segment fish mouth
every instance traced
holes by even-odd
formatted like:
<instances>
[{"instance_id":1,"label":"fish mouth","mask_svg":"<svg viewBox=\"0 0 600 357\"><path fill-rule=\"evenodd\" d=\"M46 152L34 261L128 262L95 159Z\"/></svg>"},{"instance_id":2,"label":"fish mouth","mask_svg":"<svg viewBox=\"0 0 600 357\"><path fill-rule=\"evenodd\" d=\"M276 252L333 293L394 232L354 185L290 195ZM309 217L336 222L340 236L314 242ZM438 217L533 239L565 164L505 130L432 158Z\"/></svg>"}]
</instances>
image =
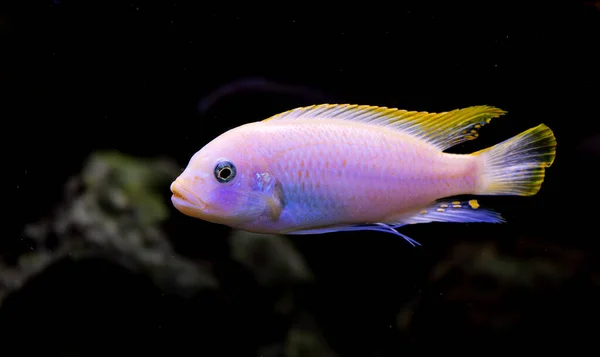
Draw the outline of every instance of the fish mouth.
<instances>
[{"instance_id":1,"label":"fish mouth","mask_svg":"<svg viewBox=\"0 0 600 357\"><path fill-rule=\"evenodd\" d=\"M195 193L188 189L178 179L171 184L170 189L172 193L171 199L173 204L178 210L187 215L193 216L197 216L199 212L197 211L203 211L208 208L208 204L200 199Z\"/></svg>"}]
</instances>

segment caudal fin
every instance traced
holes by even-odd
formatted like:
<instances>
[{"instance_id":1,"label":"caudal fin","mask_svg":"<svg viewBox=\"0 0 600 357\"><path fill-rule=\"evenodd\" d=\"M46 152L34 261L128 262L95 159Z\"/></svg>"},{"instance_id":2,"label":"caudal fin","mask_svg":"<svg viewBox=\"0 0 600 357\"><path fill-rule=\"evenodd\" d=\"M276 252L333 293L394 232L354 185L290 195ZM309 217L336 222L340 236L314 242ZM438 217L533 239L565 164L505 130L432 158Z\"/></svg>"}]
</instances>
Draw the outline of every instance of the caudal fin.
<instances>
[{"instance_id":1,"label":"caudal fin","mask_svg":"<svg viewBox=\"0 0 600 357\"><path fill-rule=\"evenodd\" d=\"M485 195L509 195L528 196L535 195L540 189L545 177L545 169L551 166L555 158L557 142L551 129L544 124L540 124L505 141L486 149L473 153L473 155L480 156L483 161L483 168L476 194Z\"/></svg>"}]
</instances>

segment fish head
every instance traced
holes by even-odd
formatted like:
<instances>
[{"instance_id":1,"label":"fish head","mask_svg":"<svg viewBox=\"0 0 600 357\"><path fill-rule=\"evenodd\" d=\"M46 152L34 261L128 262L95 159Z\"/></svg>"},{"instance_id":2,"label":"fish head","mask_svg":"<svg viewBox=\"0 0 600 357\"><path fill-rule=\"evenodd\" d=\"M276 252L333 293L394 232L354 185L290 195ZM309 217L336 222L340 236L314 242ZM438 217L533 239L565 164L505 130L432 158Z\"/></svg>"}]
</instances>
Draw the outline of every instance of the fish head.
<instances>
[{"instance_id":1,"label":"fish head","mask_svg":"<svg viewBox=\"0 0 600 357\"><path fill-rule=\"evenodd\" d=\"M269 206L264 192L256 190L256 159L249 147L243 147L249 142L238 135L228 132L218 137L194 154L185 169L171 184L172 200L173 205L183 214L210 222L227 225L231 227L242 227L264 215Z\"/></svg>"}]
</instances>

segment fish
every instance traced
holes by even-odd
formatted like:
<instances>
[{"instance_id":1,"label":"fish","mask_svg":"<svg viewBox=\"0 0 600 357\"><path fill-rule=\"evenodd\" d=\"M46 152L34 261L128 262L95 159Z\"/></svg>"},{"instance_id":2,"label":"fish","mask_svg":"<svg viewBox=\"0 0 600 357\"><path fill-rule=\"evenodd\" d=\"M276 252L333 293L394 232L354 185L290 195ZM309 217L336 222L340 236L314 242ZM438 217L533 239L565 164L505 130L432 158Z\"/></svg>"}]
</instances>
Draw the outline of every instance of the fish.
<instances>
[{"instance_id":1,"label":"fish","mask_svg":"<svg viewBox=\"0 0 600 357\"><path fill-rule=\"evenodd\" d=\"M478 203L477 196L533 196L540 190L545 177L545 171L555 160L557 142L552 130L544 124L540 124L495 145L469 154L448 153L447 149L478 137L480 129L507 112L493 106L481 105L437 113L357 104L320 104L289 110L256 122L244 124L222 133L193 154L185 168L170 186L172 203L177 210L187 216L249 232L288 235L300 235L355 231L375 231L395 234L413 245L420 245L417 241L401 233L398 228L408 225L436 222L465 223L506 223L501 214ZM455 200L457 196L476 196L472 199Z\"/></svg>"}]
</instances>

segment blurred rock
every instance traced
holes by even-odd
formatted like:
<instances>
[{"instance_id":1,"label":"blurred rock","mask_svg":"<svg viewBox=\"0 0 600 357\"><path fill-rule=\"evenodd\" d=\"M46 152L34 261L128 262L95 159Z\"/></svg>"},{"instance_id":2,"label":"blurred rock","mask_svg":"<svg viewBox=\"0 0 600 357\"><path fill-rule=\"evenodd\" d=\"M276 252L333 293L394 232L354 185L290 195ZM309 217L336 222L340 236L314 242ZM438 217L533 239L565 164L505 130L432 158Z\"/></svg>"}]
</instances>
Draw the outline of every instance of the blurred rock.
<instances>
[{"instance_id":1,"label":"blurred rock","mask_svg":"<svg viewBox=\"0 0 600 357\"><path fill-rule=\"evenodd\" d=\"M313 275L303 258L292 244L288 237L276 235L259 234L236 230L230 235L231 256L253 273L256 280L262 287L274 291L273 313L285 316L290 320L290 326L284 341L265 345L259 351L259 355L265 357L285 356L290 357L335 357L336 355L329 347L311 313L302 309L302 304L295 299L294 286L313 283Z\"/></svg>"},{"instance_id":2,"label":"blurred rock","mask_svg":"<svg viewBox=\"0 0 600 357\"><path fill-rule=\"evenodd\" d=\"M230 242L232 249L232 258L237 260L252 271L255 275L258 282L265 286L279 284L285 282L299 282L312 280L312 275L302 257L296 250L288 238L282 236L251 233L243 231L234 231L230 238Z\"/></svg>"},{"instance_id":3,"label":"blurred rock","mask_svg":"<svg viewBox=\"0 0 600 357\"><path fill-rule=\"evenodd\" d=\"M57 207L53 216L40 222L26 226L24 238L34 240L36 247L34 251L19 258L18 266L0 266L0 303L6 294L18 289L32 277L56 261L68 256L77 259L93 256L99 256L151 277L160 288L183 296L189 296L201 289L215 288L218 282L206 266L192 261L175 253L160 225L169 216L165 198L169 183L178 173L178 165L167 159L144 159L131 157L115 152L100 152L92 155L86 163L80 176L74 177L67 183L64 201ZM56 240L54 249L46 249L49 240Z\"/></svg>"},{"instance_id":4,"label":"blurred rock","mask_svg":"<svg viewBox=\"0 0 600 357\"><path fill-rule=\"evenodd\" d=\"M273 343L264 345L257 351L257 355L264 357L278 357L282 356L289 357L334 357L339 356L329 346L321 331L319 326L310 313L306 312L299 314L297 320L290 327L283 343Z\"/></svg>"},{"instance_id":5,"label":"blurred rock","mask_svg":"<svg viewBox=\"0 0 600 357\"><path fill-rule=\"evenodd\" d=\"M117 152L99 152L92 155L85 164L81 173L67 182L63 201L55 209L51 217L26 227L22 238L32 241L35 249L19 257L17 265L2 264L0 274L0 301L10 293L32 286L35 277L44 277L52 271L49 267L73 267L77 265L57 264L67 261L106 261L124 267L138 277L142 286L143 277L150 277L155 286L172 297L163 301L178 301L186 307L155 305L162 306L164 317L144 316L144 326L150 331L165 324L178 331L178 320L198 323L197 328L228 332L250 340L247 349L254 345L259 356L288 356L335 357L334 353L326 342L312 311L303 305L301 290L313 284L313 275L303 258L286 236L256 234L233 230L228 240L230 250L229 257L212 263L211 268L176 253L161 226L169 216L168 186L180 168L169 159L147 159L131 157ZM104 276L94 275L89 283L97 293L110 298L111 285L124 292L118 299L125 307L133 293L115 282L104 284L96 281ZM73 289L91 290L91 286L72 276L64 284L74 284ZM140 304L149 304L153 296L136 295ZM268 330L254 327L257 319L272 327ZM36 316L55 316L41 307ZM118 311L107 307L108 318L119 315ZM209 289L211 294L198 294ZM139 307L138 312L146 311L144 307ZM28 310L26 306L15 312ZM102 313L94 319L103 319ZM233 325L238 332L230 331ZM53 301L62 301L55 297Z\"/></svg>"},{"instance_id":6,"label":"blurred rock","mask_svg":"<svg viewBox=\"0 0 600 357\"><path fill-rule=\"evenodd\" d=\"M455 246L449 257L444 261L440 262L432 272L431 281L442 281L454 271L461 271L467 276L485 276L498 281L502 281L506 285L533 289L540 285L561 284L566 279L573 276L584 258L581 252L547 244L532 245L531 241L526 241L522 244L530 244L529 249L539 250L538 254L532 254L528 257L518 257L518 247L509 253L500 251L495 243L465 243ZM549 259L552 252L553 259Z\"/></svg>"},{"instance_id":7,"label":"blurred rock","mask_svg":"<svg viewBox=\"0 0 600 357\"><path fill-rule=\"evenodd\" d=\"M537 326L538 332L544 331L546 337L566 335L570 332L563 329L565 325L574 324L585 316L573 309L569 315L556 307L571 303L575 299L582 301L593 299L598 295L600 286L595 281L597 269L591 268L589 257L582 251L552 243L522 238L513 245L489 241L460 243L453 248L445 258L432 268L428 285L412 301L401 309L397 316L397 326L403 333L426 338L445 336L478 336L492 339L500 333L510 336L520 336L524 339L533 338L527 334L528 326ZM434 327L427 321L437 321ZM565 290L565 286L572 286L571 291Z\"/></svg>"},{"instance_id":8,"label":"blurred rock","mask_svg":"<svg viewBox=\"0 0 600 357\"><path fill-rule=\"evenodd\" d=\"M302 319L295 323L293 327L289 331L285 346L285 357L333 357L338 356L329 347L319 330L319 326L309 315L305 315Z\"/></svg>"}]
</instances>

